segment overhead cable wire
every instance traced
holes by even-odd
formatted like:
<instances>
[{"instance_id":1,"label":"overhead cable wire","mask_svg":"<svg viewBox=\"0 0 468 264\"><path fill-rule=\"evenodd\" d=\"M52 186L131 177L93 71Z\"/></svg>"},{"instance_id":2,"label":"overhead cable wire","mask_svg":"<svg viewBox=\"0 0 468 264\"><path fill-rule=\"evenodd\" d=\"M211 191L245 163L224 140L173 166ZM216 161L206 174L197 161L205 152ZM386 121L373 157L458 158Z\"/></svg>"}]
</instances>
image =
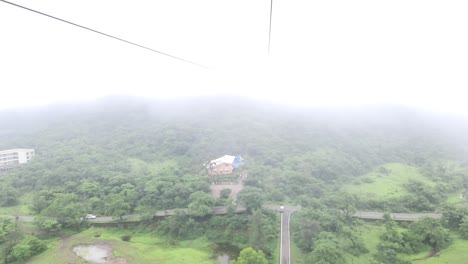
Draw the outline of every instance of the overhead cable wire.
<instances>
[{"instance_id":1,"label":"overhead cable wire","mask_svg":"<svg viewBox=\"0 0 468 264\"><path fill-rule=\"evenodd\" d=\"M59 18L33 9L14 3L4 0L0 0L0 1L20 8L39 14L59 21L93 32L107 37L127 43L156 53L175 59L188 63L205 68L207 68L208 67L202 65L182 58L163 52L138 44L134 42L123 39L100 31L71 22L64 19Z\"/></svg>"},{"instance_id":2,"label":"overhead cable wire","mask_svg":"<svg viewBox=\"0 0 468 264\"><path fill-rule=\"evenodd\" d=\"M270 15L269 28L269 32L268 49L268 54L270 54L271 40L272 21L273 7L273 0L271 0L270 3Z\"/></svg>"}]
</instances>

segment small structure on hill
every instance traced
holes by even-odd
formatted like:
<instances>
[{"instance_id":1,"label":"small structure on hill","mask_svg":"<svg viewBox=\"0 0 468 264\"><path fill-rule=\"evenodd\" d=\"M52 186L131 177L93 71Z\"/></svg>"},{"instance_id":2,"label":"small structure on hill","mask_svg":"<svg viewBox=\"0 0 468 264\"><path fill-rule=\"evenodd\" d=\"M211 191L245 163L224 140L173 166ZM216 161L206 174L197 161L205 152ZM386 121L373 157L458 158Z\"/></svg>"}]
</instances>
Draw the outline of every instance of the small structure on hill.
<instances>
[{"instance_id":1,"label":"small structure on hill","mask_svg":"<svg viewBox=\"0 0 468 264\"><path fill-rule=\"evenodd\" d=\"M233 174L236 169L240 168L243 164L243 160L240 155L234 156L229 155L225 155L217 159L213 160L211 160L208 164L204 164L207 170L209 175L213 176L220 175L228 175Z\"/></svg>"},{"instance_id":2,"label":"small structure on hill","mask_svg":"<svg viewBox=\"0 0 468 264\"><path fill-rule=\"evenodd\" d=\"M219 198L222 190L227 189L231 190L230 197L236 200L237 194L239 192L243 189L243 181L247 174L242 168L244 161L240 155L234 156L229 155L225 155L217 159L212 160L203 166L206 168L212 182L212 186L211 184L210 187L212 194L215 198Z\"/></svg>"}]
</instances>

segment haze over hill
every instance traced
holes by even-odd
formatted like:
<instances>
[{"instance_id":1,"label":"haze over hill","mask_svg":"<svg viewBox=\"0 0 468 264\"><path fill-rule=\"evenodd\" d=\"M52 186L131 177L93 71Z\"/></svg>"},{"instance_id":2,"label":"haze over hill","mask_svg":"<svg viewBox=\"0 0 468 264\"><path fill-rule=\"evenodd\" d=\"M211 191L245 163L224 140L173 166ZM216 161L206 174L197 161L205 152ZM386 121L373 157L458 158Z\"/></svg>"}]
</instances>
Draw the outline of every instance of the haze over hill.
<instances>
[{"instance_id":1,"label":"haze over hill","mask_svg":"<svg viewBox=\"0 0 468 264\"><path fill-rule=\"evenodd\" d=\"M306 108L282 106L250 99L231 97L212 97L172 100L152 100L130 97L109 97L90 103L63 105L54 105L40 108L0 112L0 148L12 148L20 146L29 146L38 148L38 152L48 152L53 151L48 144L70 145L75 141L82 141L97 148L105 148L110 144L120 145L123 151L113 150L127 155L161 157L165 155L190 156L194 163L225 153L241 153L256 159L286 158L291 152L313 151L320 147L325 147L345 150L341 144L351 144L355 149L347 148L348 152L371 146L382 151L390 145L394 148L396 143L405 148L414 148L419 144L430 143L431 147L440 151L449 148L451 153L463 149L467 139L468 124L466 119L450 115L425 112L405 107L388 105L380 106L329 108ZM267 146L281 149L280 153L262 152ZM129 139L133 144L125 144ZM385 158L383 154L376 157Z\"/></svg>"},{"instance_id":2,"label":"haze over hill","mask_svg":"<svg viewBox=\"0 0 468 264\"><path fill-rule=\"evenodd\" d=\"M198 173L203 163L210 159L227 153L242 154L250 164L262 165L272 168L283 166L285 161L308 153L330 152L326 162L341 166L345 175L355 175L365 173L381 163L401 161L420 164L429 158L463 159L462 153L466 148L468 126L465 119L448 115L440 115L397 106L377 106L346 108L296 108L234 97L219 97L160 101L129 97L108 97L89 104L56 105L35 109L0 112L0 149L23 147L33 147L37 149L37 161L51 162L60 156L66 155L69 163L96 150L106 156L119 155L120 161L132 158L141 159L147 162L181 159L190 167L183 166L186 170ZM93 160L91 166L107 162L100 160ZM323 176L323 180L329 180L328 176Z\"/></svg>"},{"instance_id":3,"label":"haze over hill","mask_svg":"<svg viewBox=\"0 0 468 264\"><path fill-rule=\"evenodd\" d=\"M292 222L297 246L312 257L315 240L336 241L329 237L319 237L320 231L355 241L339 246L339 254L367 254L355 227L357 222L349 218L355 210L406 212L440 212L450 207L447 203L465 203L459 196L468 195L467 143L468 139L467 120L460 116L432 113L395 105L331 108L292 107L236 97L206 97L171 100L154 100L131 97L108 97L90 103L54 105L45 107L0 112L0 149L34 148L36 154L30 163L0 175L0 209L10 214L37 215L35 226L50 233L64 228L81 228L85 226L80 219L90 212L99 216L121 217L130 214L150 215L156 211L178 208L189 208L193 215L183 214L148 222L160 234L177 240L206 237L213 243L227 244L242 248L253 246L264 251L271 260L275 251L275 214L259 209L263 203L302 205L302 211L297 214L300 220ZM219 198L214 199L209 193L213 181L202 164L226 154L243 156L243 174L249 176L241 183L236 197L222 190ZM213 205L232 206L233 198L248 209L247 215L209 216ZM314 221L320 221L315 234L307 233ZM225 175L224 181L233 183L240 175ZM458 228L461 217L457 221L451 228Z\"/></svg>"}]
</instances>

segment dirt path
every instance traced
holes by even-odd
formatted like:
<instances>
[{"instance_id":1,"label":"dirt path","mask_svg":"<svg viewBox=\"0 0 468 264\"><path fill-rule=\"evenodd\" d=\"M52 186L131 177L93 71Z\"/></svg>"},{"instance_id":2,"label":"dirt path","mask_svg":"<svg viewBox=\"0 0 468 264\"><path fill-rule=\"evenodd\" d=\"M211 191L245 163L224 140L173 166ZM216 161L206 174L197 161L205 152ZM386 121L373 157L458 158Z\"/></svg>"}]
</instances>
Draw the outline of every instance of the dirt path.
<instances>
[{"instance_id":1,"label":"dirt path","mask_svg":"<svg viewBox=\"0 0 468 264\"><path fill-rule=\"evenodd\" d=\"M436 256L438 256L438 252L436 251L434 247L433 247L429 253L424 257L423 258L413 259L413 261L418 261L423 260Z\"/></svg>"},{"instance_id":2,"label":"dirt path","mask_svg":"<svg viewBox=\"0 0 468 264\"><path fill-rule=\"evenodd\" d=\"M224 189L230 189L231 191L230 197L235 201L237 199L237 195L243 188L244 187L243 184L242 184L236 183L238 184L214 184L210 185L210 189L212 194L214 198L218 199L220 196L221 191Z\"/></svg>"},{"instance_id":3,"label":"dirt path","mask_svg":"<svg viewBox=\"0 0 468 264\"><path fill-rule=\"evenodd\" d=\"M230 198L232 198L235 202L237 199L237 195L244 187L243 181L247 176L247 172L244 172L240 174L238 179L234 182L230 183L224 183L218 184L214 183L210 185L210 188L212 196L217 199L220 198L220 194L223 189L230 189L231 191Z\"/></svg>"}]
</instances>

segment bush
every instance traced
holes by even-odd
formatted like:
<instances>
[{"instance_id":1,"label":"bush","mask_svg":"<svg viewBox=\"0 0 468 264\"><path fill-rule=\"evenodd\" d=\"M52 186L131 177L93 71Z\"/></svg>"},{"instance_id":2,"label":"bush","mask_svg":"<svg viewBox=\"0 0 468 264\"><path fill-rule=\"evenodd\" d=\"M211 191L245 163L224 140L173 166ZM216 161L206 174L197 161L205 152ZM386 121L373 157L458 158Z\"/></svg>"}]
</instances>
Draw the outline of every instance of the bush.
<instances>
[{"instance_id":1,"label":"bush","mask_svg":"<svg viewBox=\"0 0 468 264\"><path fill-rule=\"evenodd\" d=\"M132 236L130 235L125 235L121 237L122 241L129 242L130 241Z\"/></svg>"},{"instance_id":2,"label":"bush","mask_svg":"<svg viewBox=\"0 0 468 264\"><path fill-rule=\"evenodd\" d=\"M370 183L368 184L375 182L375 180L373 178L369 177L364 177L363 179L362 177L362 182L366 183Z\"/></svg>"},{"instance_id":3,"label":"bush","mask_svg":"<svg viewBox=\"0 0 468 264\"><path fill-rule=\"evenodd\" d=\"M23 261L29 258L42 252L47 249L47 246L45 242L40 240L35 237L31 237L23 240L12 248L11 252L8 256L7 258L11 261Z\"/></svg>"}]
</instances>

